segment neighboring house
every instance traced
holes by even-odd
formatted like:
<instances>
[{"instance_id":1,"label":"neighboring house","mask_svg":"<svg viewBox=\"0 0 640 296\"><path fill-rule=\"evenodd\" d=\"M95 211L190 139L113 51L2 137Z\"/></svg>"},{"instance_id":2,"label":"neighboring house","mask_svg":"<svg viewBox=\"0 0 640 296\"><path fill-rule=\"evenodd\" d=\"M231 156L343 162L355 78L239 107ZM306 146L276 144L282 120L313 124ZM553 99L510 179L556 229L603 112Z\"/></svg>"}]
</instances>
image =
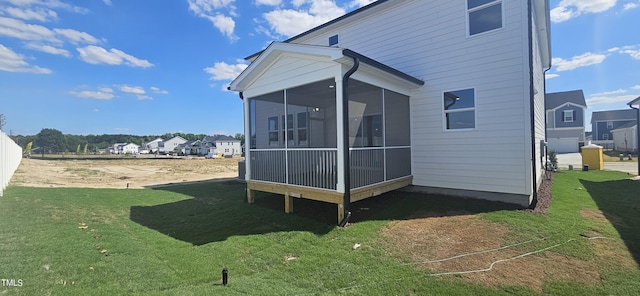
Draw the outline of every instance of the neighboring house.
<instances>
[{"instance_id":1,"label":"neighboring house","mask_svg":"<svg viewBox=\"0 0 640 296\"><path fill-rule=\"evenodd\" d=\"M559 153L579 152L579 147L584 145L585 139L584 123L585 113L587 107L582 89L562 92L550 93L545 95L546 118L547 122L546 127L548 144L547 151L555 151Z\"/></svg>"},{"instance_id":2,"label":"neighboring house","mask_svg":"<svg viewBox=\"0 0 640 296\"><path fill-rule=\"evenodd\" d=\"M549 0L487 0L483 1L419 0L380 0L282 42L274 42L264 50L246 58L252 63L231 83L229 90L237 91L244 102L245 130L248 146L245 152L248 202L253 202L253 190L284 194L286 212L292 212L293 197L336 203L341 224L347 221L351 203L408 185L425 192L503 201L529 207L534 203L544 170L545 113L544 102L544 70L551 67L549 12Z\"/></svg>"},{"instance_id":3,"label":"neighboring house","mask_svg":"<svg viewBox=\"0 0 640 296\"><path fill-rule=\"evenodd\" d=\"M138 154L139 152L139 148L140 146L133 143L115 143L113 147L112 153L117 154Z\"/></svg>"},{"instance_id":4,"label":"neighboring house","mask_svg":"<svg viewBox=\"0 0 640 296\"><path fill-rule=\"evenodd\" d=\"M160 143L164 142L162 138L158 138L156 139L151 141L147 143L144 143L143 145L149 152L150 153L154 153L158 152Z\"/></svg>"},{"instance_id":5,"label":"neighboring house","mask_svg":"<svg viewBox=\"0 0 640 296\"><path fill-rule=\"evenodd\" d=\"M128 143L116 143L111 147L113 148L109 148L109 153L112 154L120 154L120 147L121 147L127 144Z\"/></svg>"},{"instance_id":6,"label":"neighboring house","mask_svg":"<svg viewBox=\"0 0 640 296\"><path fill-rule=\"evenodd\" d=\"M241 141L232 137L223 135L216 135L212 136L208 136L203 139L203 142L211 143L208 151L214 154L218 154L220 153L226 156L241 155L242 151L241 145Z\"/></svg>"},{"instance_id":7,"label":"neighboring house","mask_svg":"<svg viewBox=\"0 0 640 296\"><path fill-rule=\"evenodd\" d=\"M179 136L176 136L170 139L159 143L158 146L159 152L164 154L177 152L176 151L176 147L177 149L178 145L186 143L188 141L183 138Z\"/></svg>"},{"instance_id":8,"label":"neighboring house","mask_svg":"<svg viewBox=\"0 0 640 296\"><path fill-rule=\"evenodd\" d=\"M613 142L613 135L612 131L623 127L630 123L636 123L636 111L632 109L624 109L622 110L598 111L593 111L591 120L593 141L597 143L601 141L606 141Z\"/></svg>"},{"instance_id":9,"label":"neighboring house","mask_svg":"<svg viewBox=\"0 0 640 296\"><path fill-rule=\"evenodd\" d=\"M638 151L637 143L637 129L638 127L636 121L632 121L613 130L611 130L614 147L613 148L614 150L622 152L634 152Z\"/></svg>"}]
</instances>

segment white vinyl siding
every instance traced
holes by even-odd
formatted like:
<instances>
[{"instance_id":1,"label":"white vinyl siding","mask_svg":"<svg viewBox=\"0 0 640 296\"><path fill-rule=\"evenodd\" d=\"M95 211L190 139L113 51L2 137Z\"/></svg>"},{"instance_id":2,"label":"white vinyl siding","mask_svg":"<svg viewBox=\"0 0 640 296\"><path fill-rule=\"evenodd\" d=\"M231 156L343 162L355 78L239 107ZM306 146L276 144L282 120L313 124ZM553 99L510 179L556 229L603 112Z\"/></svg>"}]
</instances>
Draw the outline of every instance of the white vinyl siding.
<instances>
[{"instance_id":1,"label":"white vinyl siding","mask_svg":"<svg viewBox=\"0 0 640 296\"><path fill-rule=\"evenodd\" d=\"M476 38L468 38L467 12L466 1L434 0L425 4L424 0L406 1L390 1L380 5L387 10L364 14L339 27L341 47L350 49L425 81L425 85L414 91L410 98L411 117L412 171L415 185L458 189L531 195L532 152L530 112L531 84L529 73L528 9L526 0L501 0L503 15L502 29ZM462 88L473 85L476 94L475 111L475 130L449 132L444 128L442 98L443 92ZM544 138L544 90L541 63L538 58L535 62L535 82L538 93L535 98L536 140ZM327 28L297 39L295 43L326 45L329 37L336 34L334 28ZM540 160L541 156L538 151L535 156ZM411 28L400 32L398 28ZM375 35L370 28L376 28Z\"/></svg>"}]
</instances>

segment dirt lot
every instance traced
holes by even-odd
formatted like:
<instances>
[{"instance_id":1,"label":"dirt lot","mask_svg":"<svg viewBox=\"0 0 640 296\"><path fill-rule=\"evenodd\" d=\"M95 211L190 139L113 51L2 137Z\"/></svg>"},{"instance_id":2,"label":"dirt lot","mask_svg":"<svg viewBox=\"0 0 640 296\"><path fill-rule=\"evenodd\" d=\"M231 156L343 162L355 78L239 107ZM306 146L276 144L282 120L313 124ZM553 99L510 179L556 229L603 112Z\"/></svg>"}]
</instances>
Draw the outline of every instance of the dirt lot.
<instances>
[{"instance_id":1,"label":"dirt lot","mask_svg":"<svg viewBox=\"0 0 640 296\"><path fill-rule=\"evenodd\" d=\"M178 183L204 181L237 177L238 162L242 158L218 159L206 159L201 158L155 158L75 159L71 158L63 159L23 159L11 181L11 185L35 187L69 187L104 188L139 188Z\"/></svg>"}]
</instances>

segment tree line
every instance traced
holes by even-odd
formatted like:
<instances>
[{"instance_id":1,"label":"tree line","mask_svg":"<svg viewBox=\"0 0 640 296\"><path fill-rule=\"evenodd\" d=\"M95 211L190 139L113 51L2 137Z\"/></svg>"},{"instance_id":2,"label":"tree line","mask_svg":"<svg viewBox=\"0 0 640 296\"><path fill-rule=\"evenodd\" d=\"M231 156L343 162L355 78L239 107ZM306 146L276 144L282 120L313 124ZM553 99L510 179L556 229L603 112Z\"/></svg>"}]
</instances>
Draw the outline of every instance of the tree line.
<instances>
[{"instance_id":1,"label":"tree line","mask_svg":"<svg viewBox=\"0 0 640 296\"><path fill-rule=\"evenodd\" d=\"M44 149L44 153L62 153L69 152L96 153L100 150L111 147L116 143L133 143L139 145L145 142L149 142L155 139L160 138L167 140L176 136L179 136L189 141L201 140L208 135L203 134L183 133L166 133L162 135L151 135L143 136L122 134L84 135L78 135L64 134L59 130L48 128L44 128L38 134L25 136L21 135L13 136L13 140L25 150L30 143L32 143L30 151L34 153L43 153L40 149ZM239 133L234 136L228 135L244 142L244 135Z\"/></svg>"}]
</instances>

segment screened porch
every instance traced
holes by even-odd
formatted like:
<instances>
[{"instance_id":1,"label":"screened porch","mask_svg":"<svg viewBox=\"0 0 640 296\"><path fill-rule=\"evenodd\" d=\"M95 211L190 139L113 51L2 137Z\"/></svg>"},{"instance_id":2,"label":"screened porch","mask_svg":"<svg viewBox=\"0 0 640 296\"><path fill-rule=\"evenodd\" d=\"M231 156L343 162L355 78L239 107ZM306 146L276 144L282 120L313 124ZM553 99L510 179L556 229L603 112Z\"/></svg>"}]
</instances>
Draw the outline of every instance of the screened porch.
<instances>
[{"instance_id":1,"label":"screened porch","mask_svg":"<svg viewBox=\"0 0 640 296\"><path fill-rule=\"evenodd\" d=\"M346 49L293 44L273 43L231 84L231 89L239 92L244 101L245 117L245 132L247 136L246 165L247 199L253 203L253 191L263 191L285 195L285 212L293 212L293 198L313 199L338 205L338 221L342 221L350 203L409 185L412 181L411 164L409 97L411 90L423 84L422 81Z\"/></svg>"}]
</instances>

